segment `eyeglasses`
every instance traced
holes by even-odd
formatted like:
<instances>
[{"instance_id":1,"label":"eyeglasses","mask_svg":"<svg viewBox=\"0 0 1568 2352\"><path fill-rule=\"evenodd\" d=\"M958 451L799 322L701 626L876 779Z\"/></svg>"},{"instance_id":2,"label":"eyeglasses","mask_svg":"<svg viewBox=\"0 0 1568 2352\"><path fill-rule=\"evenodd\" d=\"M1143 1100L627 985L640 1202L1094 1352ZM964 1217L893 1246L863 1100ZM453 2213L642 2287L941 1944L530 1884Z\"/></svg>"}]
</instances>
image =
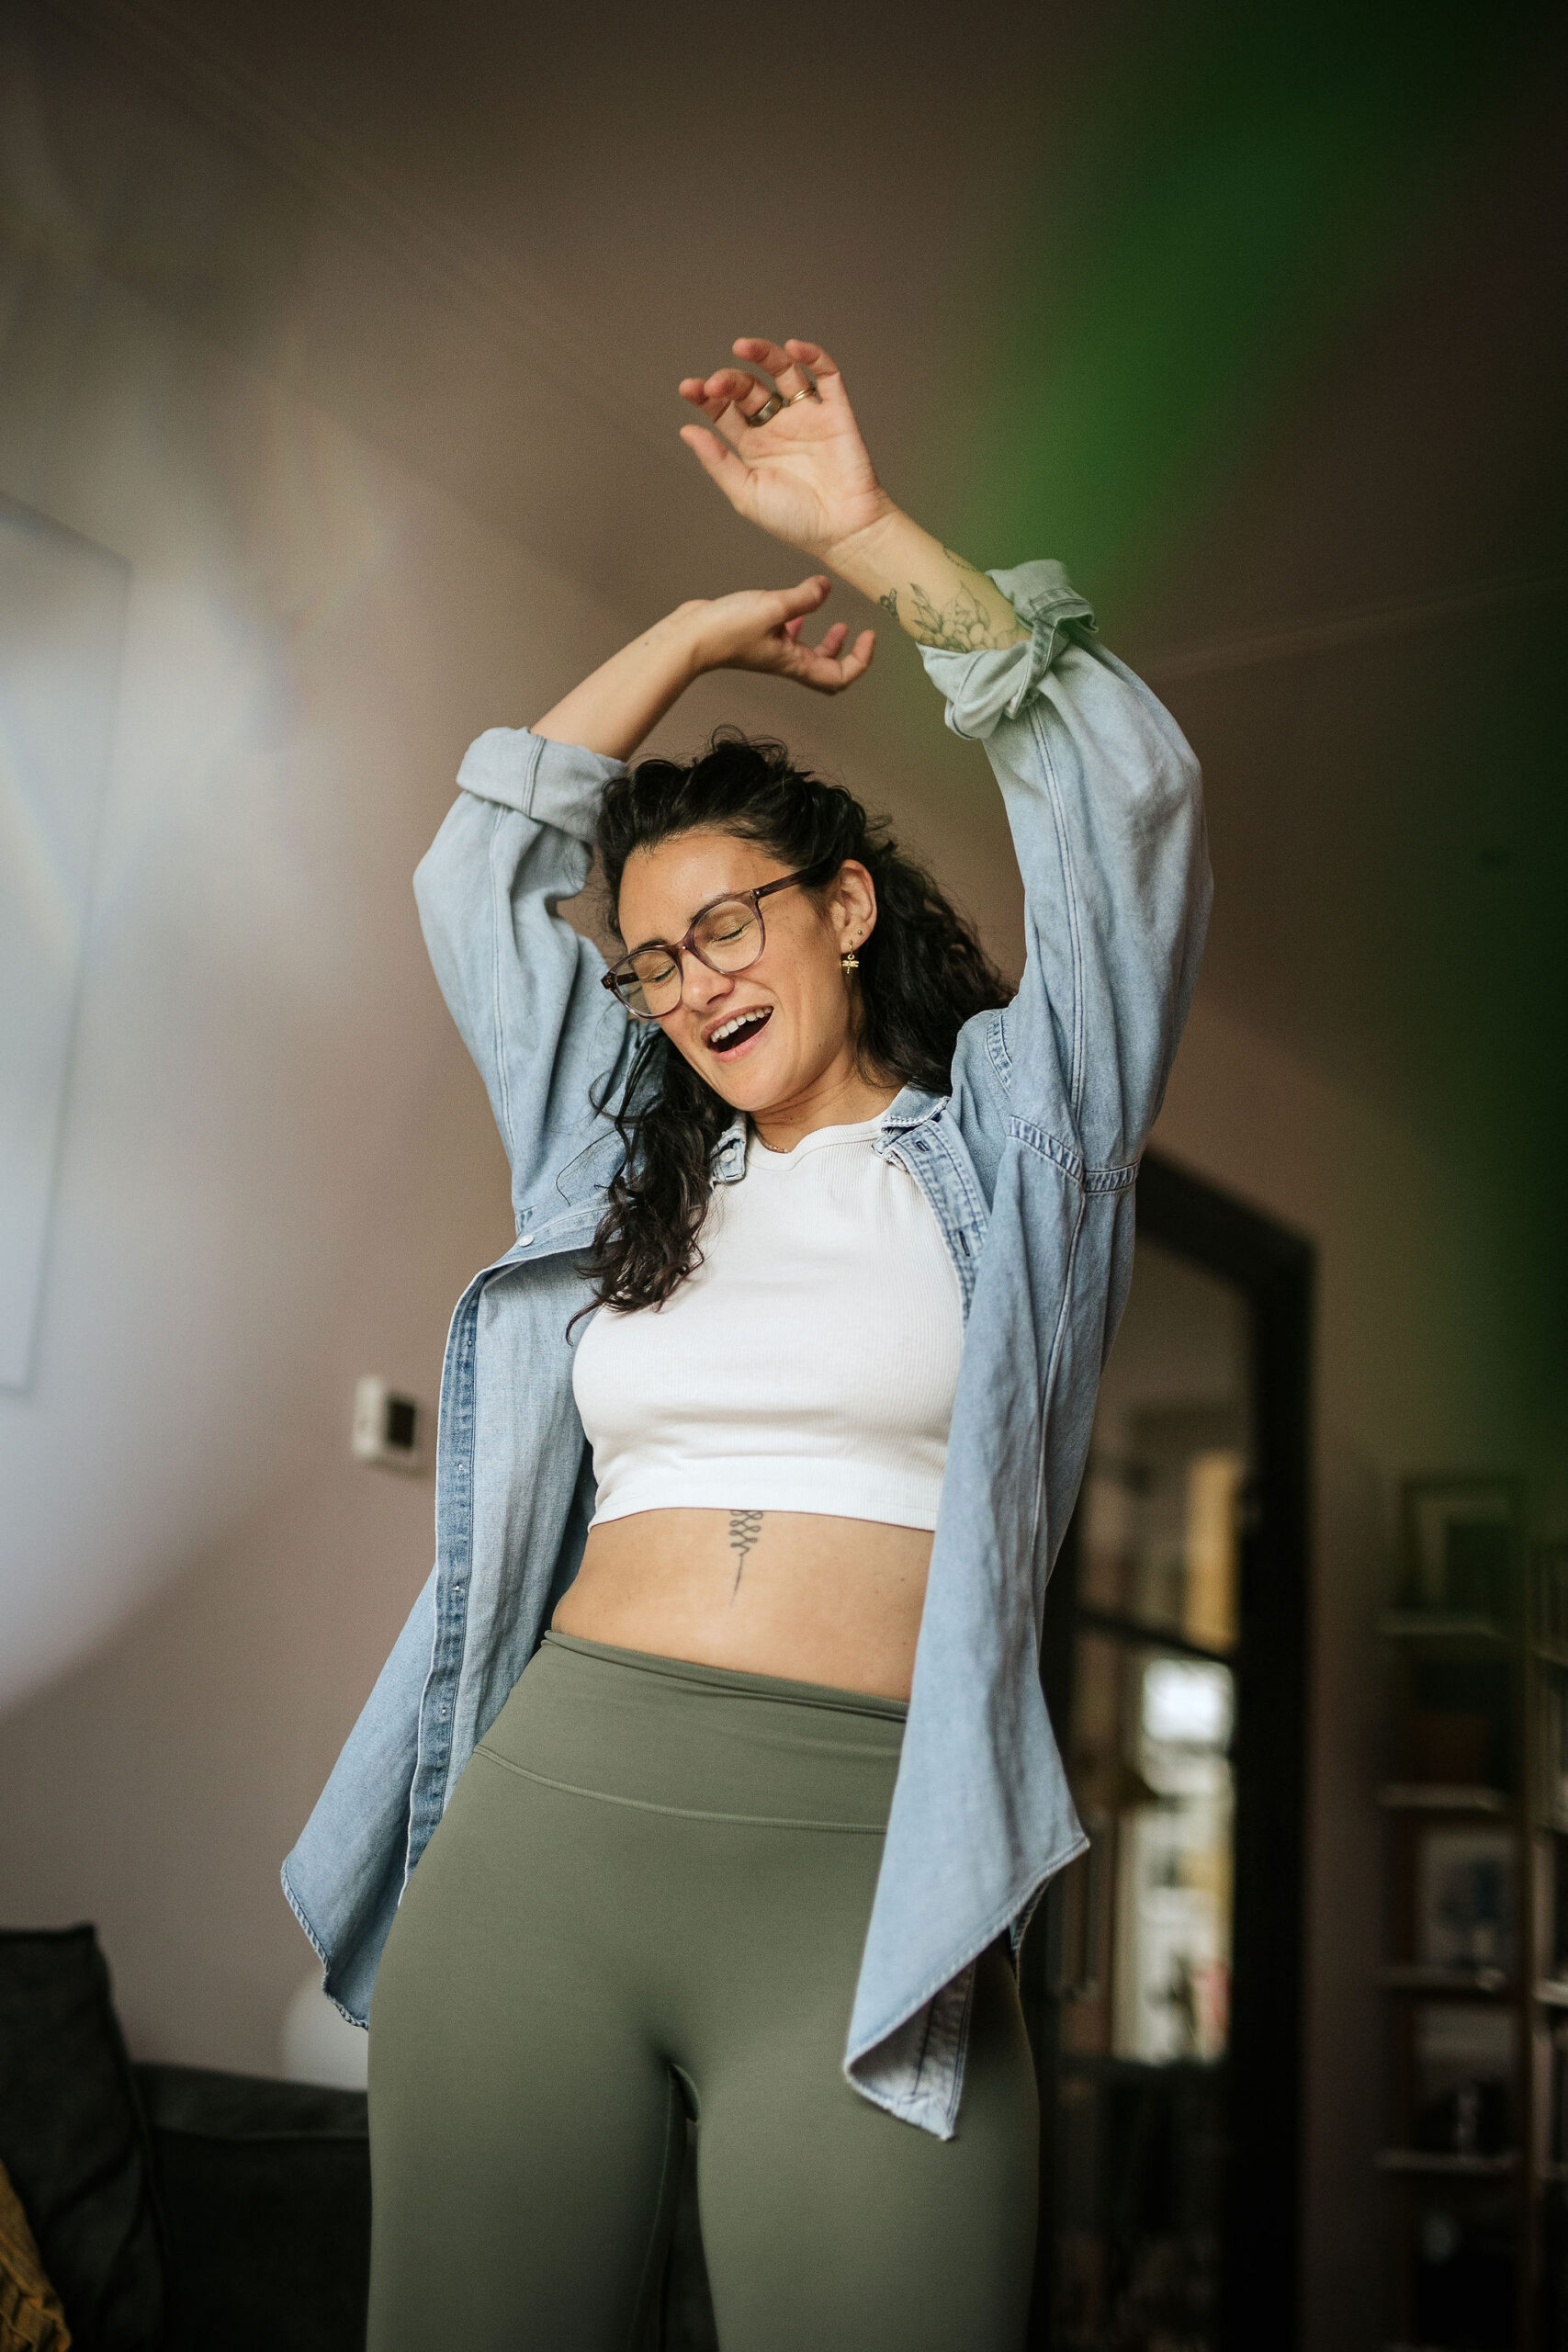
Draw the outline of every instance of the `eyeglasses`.
<instances>
[{"instance_id":1,"label":"eyeglasses","mask_svg":"<svg viewBox=\"0 0 1568 2352\"><path fill-rule=\"evenodd\" d=\"M651 1022L671 1012L681 1001L683 983L682 957L689 953L713 971L728 976L747 968L761 956L766 941L761 901L769 895L818 876L824 869L814 867L801 870L748 892L726 895L699 910L686 934L676 944L650 943L628 954L604 975L603 985L615 995L634 1019Z\"/></svg>"}]
</instances>

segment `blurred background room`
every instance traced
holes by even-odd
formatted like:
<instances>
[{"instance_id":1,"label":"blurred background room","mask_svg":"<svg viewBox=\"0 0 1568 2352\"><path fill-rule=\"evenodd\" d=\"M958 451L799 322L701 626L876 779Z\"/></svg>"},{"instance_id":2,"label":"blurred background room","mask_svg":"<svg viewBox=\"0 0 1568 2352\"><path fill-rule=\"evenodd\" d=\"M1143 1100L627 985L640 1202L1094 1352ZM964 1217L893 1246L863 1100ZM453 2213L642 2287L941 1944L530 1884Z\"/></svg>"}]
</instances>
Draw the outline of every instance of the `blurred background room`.
<instances>
[{"instance_id":1,"label":"blurred background room","mask_svg":"<svg viewBox=\"0 0 1568 2352\"><path fill-rule=\"evenodd\" d=\"M120 2218L92 2234L85 2155L60 2201L85 2347L347 2346L363 2290L363 2038L326 2004L277 1872L430 1566L434 1411L451 1304L512 1236L501 1145L424 955L410 886L473 734L526 719L673 603L796 577L796 559L735 519L679 440L678 378L723 365L738 334L819 338L840 363L888 491L985 567L1059 556L1203 762L1217 898L1196 1001L1140 1191L1137 1271L1048 1612L1043 1671L1092 1851L1058 1883L1025 1950L1024 1986L1043 2089L1043 2197L1033 2342L1061 2352L1315 2352L1567 2346L1568 1566L1563 1205L1568 46L1558 9L1001 0L977 13L873 0L849 12L410 0L0 0L0 2156L18 2180L48 2135L18 2052L96 2050ZM654 740L685 749L724 717L772 732L891 816L1016 972L1021 896L998 795L894 630L862 689L808 707L763 678L704 678ZM661 2324L669 2350L712 2342L689 2215ZM124 2285L137 2245L163 2284ZM829 616L876 618L839 585Z\"/></svg>"}]
</instances>

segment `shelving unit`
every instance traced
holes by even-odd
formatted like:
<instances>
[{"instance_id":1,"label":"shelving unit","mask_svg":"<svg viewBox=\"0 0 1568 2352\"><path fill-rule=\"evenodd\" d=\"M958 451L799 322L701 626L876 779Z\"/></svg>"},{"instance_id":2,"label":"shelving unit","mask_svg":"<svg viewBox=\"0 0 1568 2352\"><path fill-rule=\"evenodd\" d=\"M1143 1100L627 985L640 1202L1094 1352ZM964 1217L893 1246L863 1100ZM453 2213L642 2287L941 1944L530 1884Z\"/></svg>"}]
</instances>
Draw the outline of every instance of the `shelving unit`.
<instances>
[{"instance_id":1,"label":"shelving unit","mask_svg":"<svg viewBox=\"0 0 1568 2352\"><path fill-rule=\"evenodd\" d=\"M1385 1959L1379 1972L1388 2064L1386 2141L1377 2157L1389 2207L1389 2352L1568 2352L1568 1546L1540 1547L1526 1574L1519 1489L1504 1479L1410 1481L1405 1493L1406 1563L1401 1602L1379 1620L1390 1671L1392 1779L1377 1792L1385 1827ZM1421 1512L1431 1527L1435 1498L1448 1501L1467 1541L1458 1547L1462 1574L1489 1583L1488 1606L1445 1606L1431 1558L1420 1556Z\"/></svg>"}]
</instances>

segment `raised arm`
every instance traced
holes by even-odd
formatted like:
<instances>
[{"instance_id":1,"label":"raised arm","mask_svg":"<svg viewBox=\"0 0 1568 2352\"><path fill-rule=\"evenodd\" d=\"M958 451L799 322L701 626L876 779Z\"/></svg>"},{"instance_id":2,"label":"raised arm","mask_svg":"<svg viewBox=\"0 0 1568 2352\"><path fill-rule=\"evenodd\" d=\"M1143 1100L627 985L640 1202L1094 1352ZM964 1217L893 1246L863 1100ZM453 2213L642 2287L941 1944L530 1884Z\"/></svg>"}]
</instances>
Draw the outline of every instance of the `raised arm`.
<instances>
[{"instance_id":1,"label":"raised arm","mask_svg":"<svg viewBox=\"0 0 1568 2352\"><path fill-rule=\"evenodd\" d=\"M1000 649L1022 641L1030 633L993 580L917 525L895 504L876 477L836 364L819 345L792 338L782 346L761 338L739 338L733 346L739 356L767 369L779 387L784 406L754 377L739 367L681 381L680 392L708 422L683 427L682 435L739 514L831 569L878 604L919 644L954 652Z\"/></svg>"},{"instance_id":2,"label":"raised arm","mask_svg":"<svg viewBox=\"0 0 1568 2352\"><path fill-rule=\"evenodd\" d=\"M801 629L831 591L831 579L817 572L789 590L745 592L682 605L615 654L529 728L491 728L470 747L459 772L460 794L414 879L426 944L449 1009L485 1081L512 1167L516 1216L536 1223L565 1205L573 1167L580 1170L624 1075L630 1051L625 1012L599 985L604 958L557 910L584 886L603 789L696 675L712 668L744 668L787 678L823 693L838 693L863 673L874 648L872 629L845 650L846 626L833 625L815 648L802 642Z\"/></svg>"},{"instance_id":3,"label":"raised arm","mask_svg":"<svg viewBox=\"0 0 1568 2352\"><path fill-rule=\"evenodd\" d=\"M681 383L681 393L707 421L682 428L682 436L739 514L836 571L879 603L916 639L956 733L985 741L1002 791L1025 890L1027 956L1021 989L1003 1023L1011 1113L1042 1149L1107 1182L1120 1182L1137 1157L1159 1102L1191 990L1207 917L1210 888L1198 766L1174 722L1148 689L1096 641L1089 609L1055 563L1035 562L993 575L979 571L902 514L877 481L835 362L816 344L743 338L733 345L738 357L769 371L777 393L739 367Z\"/></svg>"},{"instance_id":4,"label":"raised arm","mask_svg":"<svg viewBox=\"0 0 1568 2352\"><path fill-rule=\"evenodd\" d=\"M740 591L718 599L694 599L684 603L609 659L533 725L530 733L626 761L699 673L722 668L746 669L783 676L823 693L838 693L865 673L874 650L875 632L867 628L846 653L847 624L833 623L815 648L802 641L802 626L830 593L831 581L820 572L784 591Z\"/></svg>"}]
</instances>

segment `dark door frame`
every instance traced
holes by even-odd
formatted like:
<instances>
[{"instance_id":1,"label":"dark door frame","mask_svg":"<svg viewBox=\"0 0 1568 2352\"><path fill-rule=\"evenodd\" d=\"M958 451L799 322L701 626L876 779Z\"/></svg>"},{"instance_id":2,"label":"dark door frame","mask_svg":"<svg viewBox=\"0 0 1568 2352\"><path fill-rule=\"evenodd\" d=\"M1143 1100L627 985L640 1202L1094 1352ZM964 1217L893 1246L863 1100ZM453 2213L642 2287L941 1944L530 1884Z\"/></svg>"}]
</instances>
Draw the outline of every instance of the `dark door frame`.
<instances>
[{"instance_id":1,"label":"dark door frame","mask_svg":"<svg viewBox=\"0 0 1568 2352\"><path fill-rule=\"evenodd\" d=\"M1225 2352L1294 2352L1299 2341L1305 1898L1305 1818L1312 1467L1311 1384L1315 1253L1312 1244L1246 1204L1152 1152L1143 1159L1136 1193L1137 1231L1226 1279L1245 1295L1251 1313L1255 1470L1242 1545L1236 1722L1235 1894L1230 2050L1231 2129L1219 2340ZM1025 1943L1024 1990L1042 2080L1042 2227L1032 2346L1049 2346L1055 2008L1049 1988L1059 1970L1060 1906L1048 1901L1042 1932ZM1070 1529L1051 1583L1043 1672L1054 1721L1065 1726L1070 1704L1077 1547Z\"/></svg>"}]
</instances>

